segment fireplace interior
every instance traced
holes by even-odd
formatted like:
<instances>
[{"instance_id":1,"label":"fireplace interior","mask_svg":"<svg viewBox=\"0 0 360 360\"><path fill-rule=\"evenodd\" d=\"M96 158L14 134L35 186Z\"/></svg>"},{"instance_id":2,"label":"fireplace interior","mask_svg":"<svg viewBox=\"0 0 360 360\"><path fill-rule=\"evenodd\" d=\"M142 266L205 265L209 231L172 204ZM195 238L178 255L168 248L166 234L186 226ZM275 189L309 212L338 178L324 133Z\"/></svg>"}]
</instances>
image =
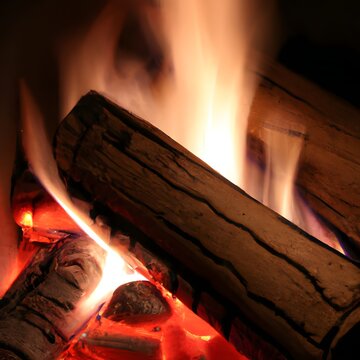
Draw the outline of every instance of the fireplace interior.
<instances>
[{"instance_id":1,"label":"fireplace interior","mask_svg":"<svg viewBox=\"0 0 360 360\"><path fill-rule=\"evenodd\" d=\"M0 106L1 194L0 223L3 229L0 259L2 275L0 309L0 359L18 360L135 359L358 359L360 355L360 226L360 140L358 87L360 50L353 34L360 33L358 22L353 19L357 3L347 0L344 9L334 0L325 5L294 1L212 1L83 1L48 4L42 0L30 5L18 0L0 5L3 15L1 45L4 50Z\"/></svg>"}]
</instances>

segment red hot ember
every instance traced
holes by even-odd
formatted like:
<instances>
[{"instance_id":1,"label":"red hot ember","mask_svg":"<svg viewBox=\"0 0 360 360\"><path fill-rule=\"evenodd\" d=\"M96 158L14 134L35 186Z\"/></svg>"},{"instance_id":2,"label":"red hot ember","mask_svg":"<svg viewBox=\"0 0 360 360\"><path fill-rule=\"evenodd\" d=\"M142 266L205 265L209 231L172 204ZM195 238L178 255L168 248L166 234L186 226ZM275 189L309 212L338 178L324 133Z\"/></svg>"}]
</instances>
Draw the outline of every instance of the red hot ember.
<instances>
[{"instance_id":1,"label":"red hot ember","mask_svg":"<svg viewBox=\"0 0 360 360\"><path fill-rule=\"evenodd\" d=\"M70 348L60 359L65 360L79 360L85 357L96 360L108 359L140 360L144 359L159 360L165 359L170 360L198 359L216 360L221 359L247 360L247 358L239 353L214 330L206 323L195 315L178 300L174 299L171 294L147 282L135 282L121 286L115 291L112 299L105 304L103 309L93 318L82 332L74 341Z\"/></svg>"}]
</instances>

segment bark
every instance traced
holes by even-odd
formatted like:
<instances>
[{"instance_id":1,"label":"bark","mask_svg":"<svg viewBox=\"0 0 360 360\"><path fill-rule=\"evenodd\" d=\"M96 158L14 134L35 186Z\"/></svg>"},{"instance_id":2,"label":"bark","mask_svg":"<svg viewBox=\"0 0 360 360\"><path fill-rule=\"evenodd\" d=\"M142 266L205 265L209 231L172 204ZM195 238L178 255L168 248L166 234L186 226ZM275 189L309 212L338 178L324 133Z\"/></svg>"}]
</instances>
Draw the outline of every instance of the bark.
<instances>
[{"instance_id":1,"label":"bark","mask_svg":"<svg viewBox=\"0 0 360 360\"><path fill-rule=\"evenodd\" d=\"M86 191L92 200L102 205L98 208L112 215L118 229L130 236L129 248L135 253L137 242L164 259L191 287L193 300L197 304L208 295L224 304L230 329L233 318L239 316L261 332L287 356L302 359L326 357L344 335L349 334L360 318L359 302L360 298L360 270L356 264L318 241L256 201L153 126L111 103L93 91L83 98L59 127L56 138L55 153L60 168L69 181Z\"/></svg>"},{"instance_id":2,"label":"bark","mask_svg":"<svg viewBox=\"0 0 360 360\"><path fill-rule=\"evenodd\" d=\"M66 330L72 326L76 320L74 316L77 305L84 296L92 291L101 277L104 254L102 250L94 241L89 238L83 236L78 238L70 237L60 241L50 249L46 247L39 251L32 261L19 276L8 291L2 301L0 308L0 348L1 358L8 359L17 358L30 360L49 359L54 359L63 351L69 340Z\"/></svg>"}]
</instances>

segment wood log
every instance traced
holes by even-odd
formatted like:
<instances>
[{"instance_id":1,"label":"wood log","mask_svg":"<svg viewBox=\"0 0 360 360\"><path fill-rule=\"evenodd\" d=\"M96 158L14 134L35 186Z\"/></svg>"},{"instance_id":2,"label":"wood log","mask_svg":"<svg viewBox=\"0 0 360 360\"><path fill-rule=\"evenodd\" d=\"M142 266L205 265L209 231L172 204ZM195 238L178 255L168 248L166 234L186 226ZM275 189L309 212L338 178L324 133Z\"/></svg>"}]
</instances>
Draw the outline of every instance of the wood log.
<instances>
[{"instance_id":1,"label":"wood log","mask_svg":"<svg viewBox=\"0 0 360 360\"><path fill-rule=\"evenodd\" d=\"M264 60L263 69L258 72L259 80L259 86L256 92L249 117L249 143L253 145L248 147L249 155L262 163L265 163L263 129L264 123L273 124L283 121L298 124L305 127L305 139L297 177L297 183L300 190L312 209L324 219L342 232L344 236L350 239L344 243L349 247L348 251L354 253L354 257L360 257L360 121L360 111L349 104L324 91L314 84L295 74L276 63Z\"/></svg>"},{"instance_id":2,"label":"wood log","mask_svg":"<svg viewBox=\"0 0 360 360\"><path fill-rule=\"evenodd\" d=\"M81 100L59 127L55 143L56 158L63 174L88 193L89 197L115 216L118 227L131 238L132 246L137 241L165 259L191 286L198 299L204 292L231 305L233 315L239 315L264 333L285 356L297 359L317 359L329 357L338 350L337 344L352 337L360 318L360 271L357 264L318 241L256 201L156 128L108 101L97 93L91 92Z\"/></svg>"},{"instance_id":3,"label":"wood log","mask_svg":"<svg viewBox=\"0 0 360 360\"><path fill-rule=\"evenodd\" d=\"M69 335L65 333L68 328L73 327L75 321L74 314L77 305L83 297L94 289L101 277L104 252L93 240L85 236L79 237L68 237L60 241L50 249L47 247L40 250L30 263L19 276L5 295L1 302L0 309L0 353L1 359L26 359L30 360L49 359L55 359L63 351L69 340Z\"/></svg>"}]
</instances>

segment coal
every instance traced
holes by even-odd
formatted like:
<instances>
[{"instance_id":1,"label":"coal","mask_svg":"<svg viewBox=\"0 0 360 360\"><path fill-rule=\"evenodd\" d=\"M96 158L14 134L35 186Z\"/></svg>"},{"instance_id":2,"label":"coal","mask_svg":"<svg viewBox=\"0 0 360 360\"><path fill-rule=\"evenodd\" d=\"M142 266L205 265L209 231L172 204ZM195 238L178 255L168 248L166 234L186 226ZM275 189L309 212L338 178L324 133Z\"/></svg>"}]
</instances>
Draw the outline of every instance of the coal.
<instances>
[{"instance_id":1,"label":"coal","mask_svg":"<svg viewBox=\"0 0 360 360\"><path fill-rule=\"evenodd\" d=\"M121 286L115 291L109 304L103 313L103 317L107 318L113 321L135 322L146 321L151 321L170 314L170 307L160 291L151 283L147 281L136 281Z\"/></svg>"}]
</instances>

